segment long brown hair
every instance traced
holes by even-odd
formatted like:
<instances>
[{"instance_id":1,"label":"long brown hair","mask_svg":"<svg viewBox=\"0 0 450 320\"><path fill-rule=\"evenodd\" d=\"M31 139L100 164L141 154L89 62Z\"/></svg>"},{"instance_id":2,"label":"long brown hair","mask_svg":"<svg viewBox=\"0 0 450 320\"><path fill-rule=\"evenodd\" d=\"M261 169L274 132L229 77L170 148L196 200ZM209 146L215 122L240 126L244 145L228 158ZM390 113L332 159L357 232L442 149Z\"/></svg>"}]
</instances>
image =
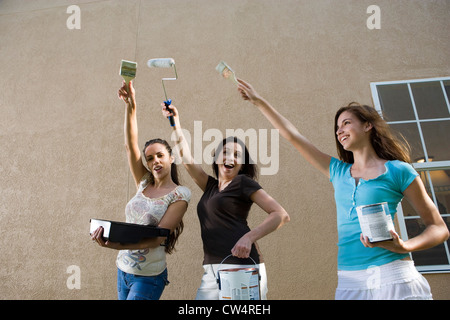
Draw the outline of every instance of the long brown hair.
<instances>
[{"instance_id":1,"label":"long brown hair","mask_svg":"<svg viewBox=\"0 0 450 320\"><path fill-rule=\"evenodd\" d=\"M165 248L165 252L169 254L173 253L175 250L175 245L184 228L183 220L181 220L178 226L171 233L168 238ZM166 140L161 139L157 138L158 139L153 139L146 142L143 150L144 154L147 147L150 145L157 143L164 145L170 156L172 156L172 149ZM171 165L171 179L176 185L180 185L177 166L174 162ZM150 177L148 183L152 185L155 183L153 174L149 170Z\"/></svg>"},{"instance_id":2,"label":"long brown hair","mask_svg":"<svg viewBox=\"0 0 450 320\"><path fill-rule=\"evenodd\" d=\"M381 116L374 108L366 105L362 105L356 102L352 102L338 110L335 116L335 133L337 132L338 128L337 122L339 117L343 112L347 111L353 113L362 123L369 122L372 126L370 140L373 147L379 158L386 160L399 160L404 162L411 163L410 154L410 146L404 137L400 135L403 141L401 141L395 137L386 121ZM354 163L353 152L345 150L335 134L336 145L339 158L343 161L349 163Z\"/></svg>"}]
</instances>

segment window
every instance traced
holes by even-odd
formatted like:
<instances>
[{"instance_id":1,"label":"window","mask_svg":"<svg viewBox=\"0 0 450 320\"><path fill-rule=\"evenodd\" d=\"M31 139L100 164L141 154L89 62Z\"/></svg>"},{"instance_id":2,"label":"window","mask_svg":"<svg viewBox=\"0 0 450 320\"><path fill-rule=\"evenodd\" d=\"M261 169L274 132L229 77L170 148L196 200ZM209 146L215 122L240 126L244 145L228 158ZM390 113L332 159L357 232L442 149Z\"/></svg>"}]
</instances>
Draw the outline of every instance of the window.
<instances>
[{"instance_id":1,"label":"window","mask_svg":"<svg viewBox=\"0 0 450 320\"><path fill-rule=\"evenodd\" d=\"M372 95L375 107L380 112L396 133L401 135L409 142L411 149L411 159L423 182L429 195L438 208L441 215L450 229L450 90L450 77L439 78L371 83ZM450 272L450 239L444 243L428 250L417 252L411 254L419 271L424 273L441 272ZM405 199L398 207L398 219L401 235L404 240L414 237L423 231L424 227L420 217Z\"/></svg>"}]
</instances>

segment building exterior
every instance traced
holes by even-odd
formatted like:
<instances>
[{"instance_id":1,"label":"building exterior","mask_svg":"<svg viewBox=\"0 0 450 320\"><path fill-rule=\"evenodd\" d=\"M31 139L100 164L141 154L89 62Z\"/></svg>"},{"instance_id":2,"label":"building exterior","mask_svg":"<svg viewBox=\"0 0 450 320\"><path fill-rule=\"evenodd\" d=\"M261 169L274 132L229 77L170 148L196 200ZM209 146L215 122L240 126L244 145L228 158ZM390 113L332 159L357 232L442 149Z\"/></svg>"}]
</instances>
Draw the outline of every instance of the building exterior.
<instances>
[{"instance_id":1,"label":"building exterior","mask_svg":"<svg viewBox=\"0 0 450 320\"><path fill-rule=\"evenodd\" d=\"M191 134L192 143L205 170L213 174L204 151L215 141L207 133L225 133L240 129L254 145L262 172L259 181L264 189L282 204L291 216L290 223L258 242L264 255L269 281L269 299L333 299L337 280L337 249L336 214L331 183L311 167L289 143L273 133L270 123L249 103L241 99L233 83L222 78L214 68L223 59L235 70L237 76L248 81L322 151L337 156L334 141L334 114L339 107L353 101L371 104L395 117L392 124L401 130L412 123L421 126L421 130L403 132L422 153L424 164L416 158L414 164L428 182L429 192L449 222L449 184L438 184L433 177L439 170L444 182L449 178L449 110L450 44L449 1L388 0L257 0L230 1L210 0L126 0L60 0L46 1L0 0L0 59L2 67L1 87L0 154L0 254L2 258L0 289L2 299L116 299L116 251L101 248L91 242L89 235L89 218L124 221L124 207L135 191L128 168L123 139L124 104L116 96L121 83L119 68L122 59L138 62L136 86L140 144L155 136L171 141L171 128L161 114L160 103L165 99L160 78L173 75L169 69L149 69L145 63L152 58L172 57L176 62L179 79L165 84L168 94L180 111L183 125ZM184 219L185 227L175 253L168 257L169 281L161 299L194 299L202 274L202 246L196 208L201 192L180 165L181 181L192 190L192 199ZM449 250L447 243L431 251L415 256L431 286L435 299L450 299ZM421 224L409 208L401 207L397 224L404 238L414 235L414 227ZM419 109L430 107L426 99L431 94L438 103L436 114L421 116ZM411 106L411 117L396 105L406 88ZM249 221L251 227L264 220L265 212L254 206ZM424 98L419 102L414 100L414 89Z\"/></svg>"}]
</instances>

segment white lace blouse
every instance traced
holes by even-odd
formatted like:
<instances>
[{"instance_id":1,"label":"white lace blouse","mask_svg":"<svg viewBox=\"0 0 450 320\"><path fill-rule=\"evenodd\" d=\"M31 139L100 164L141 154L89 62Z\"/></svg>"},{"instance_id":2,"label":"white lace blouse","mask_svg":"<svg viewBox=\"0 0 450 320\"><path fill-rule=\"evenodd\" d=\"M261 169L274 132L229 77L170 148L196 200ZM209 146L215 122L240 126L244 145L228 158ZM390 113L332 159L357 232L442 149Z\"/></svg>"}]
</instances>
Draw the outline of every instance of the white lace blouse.
<instances>
[{"instance_id":1,"label":"white lace blouse","mask_svg":"<svg viewBox=\"0 0 450 320\"><path fill-rule=\"evenodd\" d=\"M177 201L183 200L189 203L191 196L190 190L184 186L178 186L166 195L156 198L148 198L142 193L148 184L149 172L142 179L136 194L128 203L125 208L126 222L131 223L154 226L158 225L169 205ZM166 269L166 254L163 246L155 248L150 248L139 250L123 250L119 251L116 262L117 267L124 272L138 275L151 276L160 274Z\"/></svg>"}]
</instances>

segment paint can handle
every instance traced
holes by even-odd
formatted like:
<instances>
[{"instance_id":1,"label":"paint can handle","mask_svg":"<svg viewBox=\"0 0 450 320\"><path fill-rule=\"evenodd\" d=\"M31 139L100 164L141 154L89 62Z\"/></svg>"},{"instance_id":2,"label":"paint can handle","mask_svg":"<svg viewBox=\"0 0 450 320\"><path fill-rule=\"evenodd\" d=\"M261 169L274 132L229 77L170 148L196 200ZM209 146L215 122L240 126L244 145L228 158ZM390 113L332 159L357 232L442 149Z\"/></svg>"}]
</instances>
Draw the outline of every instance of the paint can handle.
<instances>
[{"instance_id":1,"label":"paint can handle","mask_svg":"<svg viewBox=\"0 0 450 320\"><path fill-rule=\"evenodd\" d=\"M221 266L225 260L232 256L232 254L230 254L222 260L222 261L219 265L218 269L217 270L216 280L219 285L219 290L220 288L220 276L219 272L221 271ZM258 279L261 280L261 274L260 276L258 266L254 259L249 256L249 257L253 262L255 266L258 271Z\"/></svg>"},{"instance_id":2,"label":"paint can handle","mask_svg":"<svg viewBox=\"0 0 450 320\"><path fill-rule=\"evenodd\" d=\"M220 265L222 265L225 260L232 256L232 254L229 255L223 259L219 266L219 269L217 270L220 270ZM249 256L248 258L252 260L255 265L256 267L257 265L255 261L252 257Z\"/></svg>"}]
</instances>

